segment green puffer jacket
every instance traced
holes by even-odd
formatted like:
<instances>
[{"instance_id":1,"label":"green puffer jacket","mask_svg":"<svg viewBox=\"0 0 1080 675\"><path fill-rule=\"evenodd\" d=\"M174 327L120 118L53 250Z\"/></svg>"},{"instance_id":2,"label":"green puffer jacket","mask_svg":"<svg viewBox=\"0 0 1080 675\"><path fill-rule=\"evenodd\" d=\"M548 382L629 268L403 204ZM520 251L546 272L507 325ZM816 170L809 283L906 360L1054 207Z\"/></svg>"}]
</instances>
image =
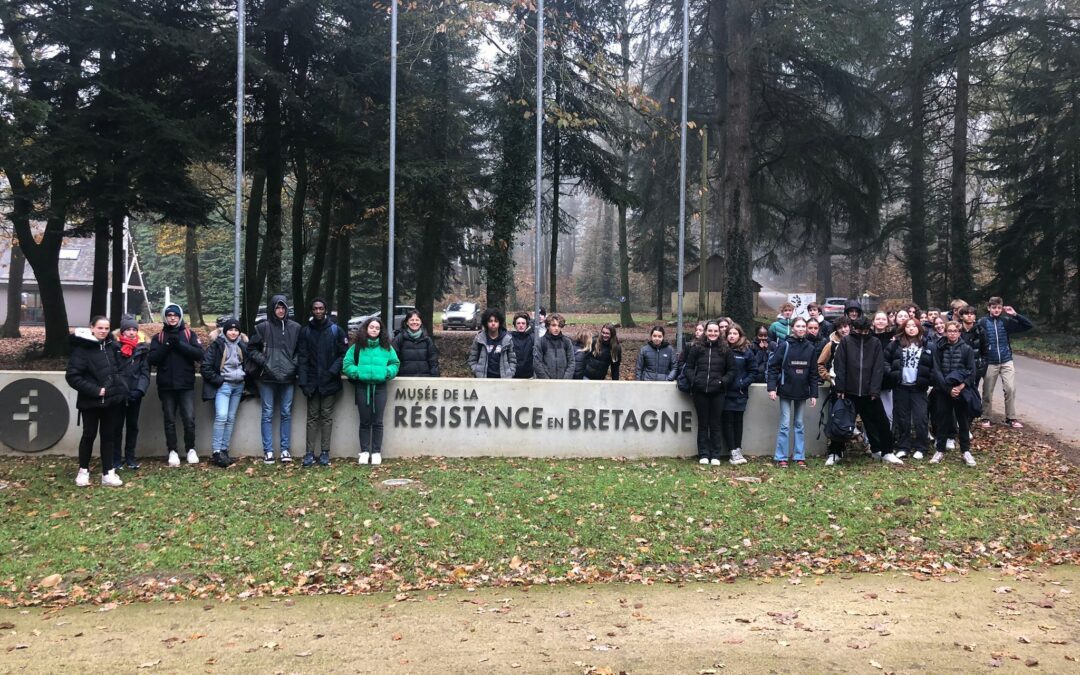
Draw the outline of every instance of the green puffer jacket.
<instances>
[{"instance_id":1,"label":"green puffer jacket","mask_svg":"<svg viewBox=\"0 0 1080 675\"><path fill-rule=\"evenodd\" d=\"M398 372L400 360L393 348L386 349L380 346L378 340L369 340L367 345L357 350L359 345L355 344L350 346L343 359L343 374L352 381L367 384L373 384L382 383L394 378Z\"/></svg>"}]
</instances>

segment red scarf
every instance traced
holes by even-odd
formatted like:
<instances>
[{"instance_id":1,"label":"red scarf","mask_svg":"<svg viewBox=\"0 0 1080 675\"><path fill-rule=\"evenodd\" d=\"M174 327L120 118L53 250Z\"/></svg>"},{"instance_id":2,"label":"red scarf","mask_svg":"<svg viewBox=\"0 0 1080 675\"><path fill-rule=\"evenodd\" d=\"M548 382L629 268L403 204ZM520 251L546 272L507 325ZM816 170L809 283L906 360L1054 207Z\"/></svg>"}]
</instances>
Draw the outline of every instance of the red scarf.
<instances>
[{"instance_id":1,"label":"red scarf","mask_svg":"<svg viewBox=\"0 0 1080 675\"><path fill-rule=\"evenodd\" d=\"M139 342L138 337L132 338L128 338L122 335L118 335L118 340L121 344L120 352L126 357L130 358Z\"/></svg>"}]
</instances>

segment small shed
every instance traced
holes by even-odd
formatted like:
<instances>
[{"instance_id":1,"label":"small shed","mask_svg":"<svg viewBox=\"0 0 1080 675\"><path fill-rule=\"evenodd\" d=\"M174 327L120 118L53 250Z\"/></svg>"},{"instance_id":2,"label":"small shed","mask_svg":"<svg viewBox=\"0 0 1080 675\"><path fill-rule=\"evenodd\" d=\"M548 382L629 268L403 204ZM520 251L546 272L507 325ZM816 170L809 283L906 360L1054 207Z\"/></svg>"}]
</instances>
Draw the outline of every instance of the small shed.
<instances>
[{"instance_id":1,"label":"small shed","mask_svg":"<svg viewBox=\"0 0 1080 675\"><path fill-rule=\"evenodd\" d=\"M720 316L722 309L722 295L725 283L724 258L716 253L706 258L706 314L711 317ZM700 279L700 264L686 271L683 279L684 291L684 311L696 311L698 304L699 283ZM754 313L759 315L759 293L763 286L756 281L752 281L754 297ZM671 292L671 313L677 312L678 292Z\"/></svg>"}]
</instances>

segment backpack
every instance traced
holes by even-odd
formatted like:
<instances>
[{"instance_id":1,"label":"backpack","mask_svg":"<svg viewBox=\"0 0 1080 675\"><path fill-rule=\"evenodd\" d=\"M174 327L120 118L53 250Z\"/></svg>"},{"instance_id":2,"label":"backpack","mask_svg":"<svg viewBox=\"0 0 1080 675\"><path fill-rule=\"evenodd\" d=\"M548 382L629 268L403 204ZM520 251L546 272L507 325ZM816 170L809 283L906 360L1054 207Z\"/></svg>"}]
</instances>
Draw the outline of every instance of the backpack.
<instances>
[{"instance_id":1,"label":"backpack","mask_svg":"<svg viewBox=\"0 0 1080 675\"><path fill-rule=\"evenodd\" d=\"M827 414L824 406L820 416L818 437L819 439L822 425L827 438L834 440L845 440L853 438L858 434L856 426L856 410L853 402L846 397L840 398L831 392L828 400L829 404Z\"/></svg>"}]
</instances>

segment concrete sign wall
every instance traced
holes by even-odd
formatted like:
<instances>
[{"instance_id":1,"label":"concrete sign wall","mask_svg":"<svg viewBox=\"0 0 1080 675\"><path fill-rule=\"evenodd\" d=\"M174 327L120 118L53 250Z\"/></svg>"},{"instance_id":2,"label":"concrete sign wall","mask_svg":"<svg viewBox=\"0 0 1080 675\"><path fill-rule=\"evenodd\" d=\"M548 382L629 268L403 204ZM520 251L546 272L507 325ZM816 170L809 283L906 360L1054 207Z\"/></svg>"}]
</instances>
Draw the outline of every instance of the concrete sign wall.
<instances>
[{"instance_id":1,"label":"concrete sign wall","mask_svg":"<svg viewBox=\"0 0 1080 675\"><path fill-rule=\"evenodd\" d=\"M678 391L673 383L613 381L483 380L456 378L401 378L390 383L385 414L384 457L415 456L613 457L688 456L695 455L697 422L690 397ZM76 425L75 392L68 387L61 372L0 371L0 454L46 453L76 455L81 428ZM743 450L748 455L773 455L779 407L768 399L764 385L753 385L745 418ZM332 452L334 456L354 456L359 450L357 413L352 383L346 383L335 410ZM160 404L153 381L141 411L138 457L165 457L165 447ZM234 455L260 455L260 402L257 397L245 400L239 409L231 450ZM196 385L197 452L208 458L213 421L213 405L200 400L201 378ZM292 451L297 458L303 453L306 437L306 399L297 391L293 410ZM819 408L807 409L805 422L808 454L824 454L826 439L816 440ZM64 416L70 420L62 434Z\"/></svg>"}]
</instances>

